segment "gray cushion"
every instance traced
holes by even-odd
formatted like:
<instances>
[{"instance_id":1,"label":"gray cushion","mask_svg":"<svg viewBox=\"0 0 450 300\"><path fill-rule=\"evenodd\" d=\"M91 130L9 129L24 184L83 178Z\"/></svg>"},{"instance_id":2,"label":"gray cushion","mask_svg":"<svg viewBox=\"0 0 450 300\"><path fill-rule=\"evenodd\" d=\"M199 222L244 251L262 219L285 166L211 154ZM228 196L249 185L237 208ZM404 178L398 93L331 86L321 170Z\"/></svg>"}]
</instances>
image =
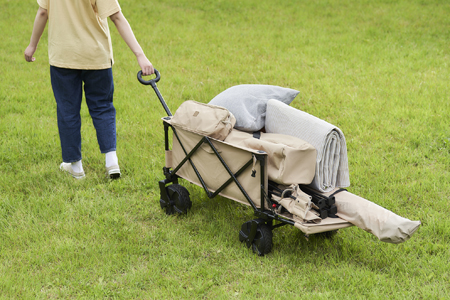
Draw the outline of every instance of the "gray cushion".
<instances>
[{"instance_id":1,"label":"gray cushion","mask_svg":"<svg viewBox=\"0 0 450 300\"><path fill-rule=\"evenodd\" d=\"M273 99L278 100L288 105L292 102L295 97L299 94L299 91L288 88L270 85L248 84L244 84L231 87L219 94L210 101L210 104L221 106L226 108L235 116L236 120L235 128L244 131L259 131L264 127L265 123L266 109L268 100Z\"/></svg>"}]
</instances>

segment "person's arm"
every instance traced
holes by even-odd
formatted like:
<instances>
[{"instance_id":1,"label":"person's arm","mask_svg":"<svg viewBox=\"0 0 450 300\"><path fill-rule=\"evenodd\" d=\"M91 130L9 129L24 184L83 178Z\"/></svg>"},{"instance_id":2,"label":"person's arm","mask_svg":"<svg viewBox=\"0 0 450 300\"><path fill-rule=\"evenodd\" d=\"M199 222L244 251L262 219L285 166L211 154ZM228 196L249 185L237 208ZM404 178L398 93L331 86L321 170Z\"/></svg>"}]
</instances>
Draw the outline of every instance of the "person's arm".
<instances>
[{"instance_id":1,"label":"person's arm","mask_svg":"<svg viewBox=\"0 0 450 300\"><path fill-rule=\"evenodd\" d=\"M119 33L125 42L132 51L136 56L139 65L141 69L144 76L149 75L154 73L154 69L152 64L147 58L144 53L135 36L128 22L123 14L120 11L110 16L111 21L114 23Z\"/></svg>"},{"instance_id":2,"label":"person's arm","mask_svg":"<svg viewBox=\"0 0 450 300\"><path fill-rule=\"evenodd\" d=\"M37 46L44 30L48 19L48 15L47 10L42 8L43 7L39 7L36 16L31 37L30 42L24 53L26 61L31 62L35 61L35 58L33 56L37 48Z\"/></svg>"}]
</instances>

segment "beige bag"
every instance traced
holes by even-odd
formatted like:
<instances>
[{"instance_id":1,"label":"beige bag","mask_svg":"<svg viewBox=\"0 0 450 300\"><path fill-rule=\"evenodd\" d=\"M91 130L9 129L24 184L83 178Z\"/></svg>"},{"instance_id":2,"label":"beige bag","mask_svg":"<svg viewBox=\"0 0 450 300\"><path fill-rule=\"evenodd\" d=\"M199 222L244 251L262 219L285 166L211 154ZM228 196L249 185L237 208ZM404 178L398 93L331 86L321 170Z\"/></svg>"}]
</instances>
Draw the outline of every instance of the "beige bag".
<instances>
[{"instance_id":1,"label":"beige bag","mask_svg":"<svg viewBox=\"0 0 450 300\"><path fill-rule=\"evenodd\" d=\"M241 131L234 129L224 141L231 144L258 150L261 150L267 153L269 158L268 167L268 171L269 179L277 183L285 185L298 184L310 184L315 176L316 156L316 150L312 145L298 138L281 134L261 133L260 138L256 138L250 133Z\"/></svg>"},{"instance_id":2,"label":"beige bag","mask_svg":"<svg viewBox=\"0 0 450 300\"><path fill-rule=\"evenodd\" d=\"M370 201L346 191L341 191L334 195L338 211L337 215L341 218L370 233L376 236L380 241L390 243L396 244L404 242L409 239L412 235L419 227L421 223L420 221L412 221L402 217ZM327 196L333 193L333 192L323 194Z\"/></svg>"},{"instance_id":3,"label":"beige bag","mask_svg":"<svg viewBox=\"0 0 450 300\"><path fill-rule=\"evenodd\" d=\"M220 140L224 140L232 130L236 122L235 118L226 108L209 104L201 103L192 100L188 100L181 104L172 118L171 123L183 129L188 130Z\"/></svg>"}]
</instances>

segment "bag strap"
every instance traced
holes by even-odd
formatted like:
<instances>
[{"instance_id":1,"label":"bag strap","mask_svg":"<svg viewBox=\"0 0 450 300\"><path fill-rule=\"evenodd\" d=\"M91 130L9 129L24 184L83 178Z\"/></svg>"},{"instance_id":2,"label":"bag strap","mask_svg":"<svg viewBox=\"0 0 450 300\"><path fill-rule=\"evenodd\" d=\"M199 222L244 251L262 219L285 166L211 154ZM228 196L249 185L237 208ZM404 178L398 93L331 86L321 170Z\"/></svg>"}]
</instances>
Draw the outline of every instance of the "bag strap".
<instances>
[{"instance_id":1,"label":"bag strap","mask_svg":"<svg viewBox=\"0 0 450 300\"><path fill-rule=\"evenodd\" d=\"M342 188L339 189L327 197L329 197L329 198L343 191L348 191L346 189Z\"/></svg>"}]
</instances>

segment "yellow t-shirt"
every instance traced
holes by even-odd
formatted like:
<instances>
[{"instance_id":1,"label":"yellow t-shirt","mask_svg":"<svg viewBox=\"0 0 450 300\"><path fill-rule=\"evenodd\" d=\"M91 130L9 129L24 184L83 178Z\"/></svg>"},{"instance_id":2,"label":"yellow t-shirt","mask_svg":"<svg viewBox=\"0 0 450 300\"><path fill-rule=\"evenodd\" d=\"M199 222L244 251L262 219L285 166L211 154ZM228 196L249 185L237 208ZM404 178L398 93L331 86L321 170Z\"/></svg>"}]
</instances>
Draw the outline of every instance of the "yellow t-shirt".
<instances>
[{"instance_id":1,"label":"yellow t-shirt","mask_svg":"<svg viewBox=\"0 0 450 300\"><path fill-rule=\"evenodd\" d=\"M37 0L39 6L47 10L48 14L48 47L49 61L50 65L63 68L80 69L86 69L90 70L111 68L113 61L113 54L111 40L107 18L113 14L119 12L121 9L117 0Z\"/></svg>"}]
</instances>

